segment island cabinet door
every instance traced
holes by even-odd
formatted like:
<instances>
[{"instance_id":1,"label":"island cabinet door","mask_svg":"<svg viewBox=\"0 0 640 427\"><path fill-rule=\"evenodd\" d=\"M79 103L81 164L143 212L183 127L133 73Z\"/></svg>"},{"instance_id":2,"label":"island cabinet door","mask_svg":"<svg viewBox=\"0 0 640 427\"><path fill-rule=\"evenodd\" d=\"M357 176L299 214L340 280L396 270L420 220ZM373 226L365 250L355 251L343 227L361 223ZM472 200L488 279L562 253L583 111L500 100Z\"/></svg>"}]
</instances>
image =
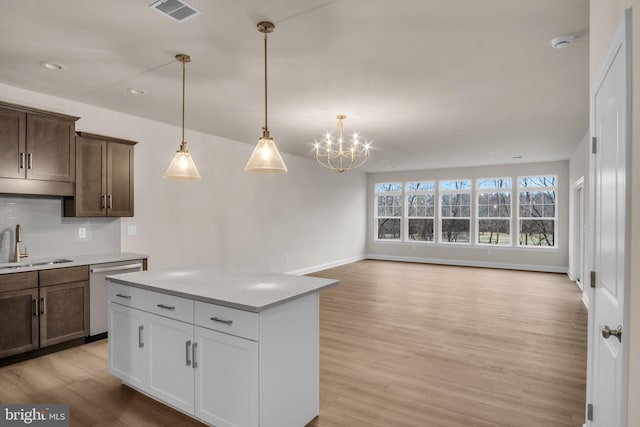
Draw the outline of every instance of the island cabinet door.
<instances>
[{"instance_id":1,"label":"island cabinet door","mask_svg":"<svg viewBox=\"0 0 640 427\"><path fill-rule=\"evenodd\" d=\"M250 340L241 338L196 326L195 331L195 341L197 345L194 355L195 371L196 401L195 416L218 427L255 427L259 426L258 401L258 343Z\"/></svg>"},{"instance_id":2,"label":"island cabinet door","mask_svg":"<svg viewBox=\"0 0 640 427\"><path fill-rule=\"evenodd\" d=\"M147 358L148 344L145 312L111 302L109 306L109 371L124 382L144 391L147 386Z\"/></svg>"},{"instance_id":3,"label":"island cabinet door","mask_svg":"<svg viewBox=\"0 0 640 427\"><path fill-rule=\"evenodd\" d=\"M148 386L147 390L150 395L190 414L194 414L194 371L192 366L193 362L193 343L194 325L148 313L147 315L149 355L148 360Z\"/></svg>"}]
</instances>

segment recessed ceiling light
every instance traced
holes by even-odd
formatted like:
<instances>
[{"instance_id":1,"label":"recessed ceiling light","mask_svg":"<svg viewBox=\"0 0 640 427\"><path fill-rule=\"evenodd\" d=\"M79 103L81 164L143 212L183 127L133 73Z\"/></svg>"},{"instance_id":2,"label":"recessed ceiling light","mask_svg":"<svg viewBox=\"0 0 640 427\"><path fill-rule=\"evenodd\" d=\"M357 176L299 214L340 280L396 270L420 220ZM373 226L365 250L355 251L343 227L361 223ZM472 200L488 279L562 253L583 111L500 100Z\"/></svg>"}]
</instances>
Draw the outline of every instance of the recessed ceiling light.
<instances>
[{"instance_id":1,"label":"recessed ceiling light","mask_svg":"<svg viewBox=\"0 0 640 427\"><path fill-rule=\"evenodd\" d=\"M134 95L142 95L146 92L145 91L141 89L129 88L128 87L127 92Z\"/></svg>"},{"instance_id":2,"label":"recessed ceiling light","mask_svg":"<svg viewBox=\"0 0 640 427\"><path fill-rule=\"evenodd\" d=\"M49 70L66 70L66 68L64 65L57 63L43 61L39 64L43 67Z\"/></svg>"}]
</instances>

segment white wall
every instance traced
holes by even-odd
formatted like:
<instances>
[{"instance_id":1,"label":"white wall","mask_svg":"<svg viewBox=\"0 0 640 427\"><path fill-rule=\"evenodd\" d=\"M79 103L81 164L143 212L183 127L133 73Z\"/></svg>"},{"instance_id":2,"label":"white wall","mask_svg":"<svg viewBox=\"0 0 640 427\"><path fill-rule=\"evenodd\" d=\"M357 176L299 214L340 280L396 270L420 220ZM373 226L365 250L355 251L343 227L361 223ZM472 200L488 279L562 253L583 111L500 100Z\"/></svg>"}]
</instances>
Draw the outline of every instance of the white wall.
<instances>
[{"instance_id":1,"label":"white wall","mask_svg":"<svg viewBox=\"0 0 640 427\"><path fill-rule=\"evenodd\" d=\"M178 127L0 84L0 98L5 101L82 117L76 124L77 130L138 141L135 147L135 217L121 219L121 250L150 254L150 268L161 268L194 263L204 263L278 272L307 271L361 257L364 253L366 202L366 175L358 172L340 174L322 168L312 160L283 154L290 173L282 175L250 175L242 171L254 145L187 130L186 139L203 179L197 182L175 182L163 180L162 176L180 143L181 131ZM127 234L128 225L136 225L137 233L134 237ZM256 124L256 142L261 125Z\"/></svg>"},{"instance_id":2,"label":"white wall","mask_svg":"<svg viewBox=\"0 0 640 427\"><path fill-rule=\"evenodd\" d=\"M569 161L559 161L557 162L533 163L463 168L436 169L430 170L368 174L367 183L367 256L375 258L404 260L408 261L523 269L560 272L566 272L568 267L569 187ZM433 243L375 241L374 207L375 203L374 188L376 183L387 182L400 182L426 180L490 178L495 177L512 177L514 185L518 176L541 175L558 175L557 209L558 221L557 249L529 248L443 244Z\"/></svg>"},{"instance_id":3,"label":"white wall","mask_svg":"<svg viewBox=\"0 0 640 427\"><path fill-rule=\"evenodd\" d=\"M575 185L578 180L582 178L583 182L584 224L588 224L589 182L589 160L591 144L590 143L590 134L588 131L582 140L577 146L572 155L569 162L570 197L569 210L570 225L569 230L569 274L572 279L577 276L576 267L574 264L575 251L578 249L574 247L574 222L576 218L575 189ZM591 289L589 285L588 252L588 239L587 226L582 230L583 238L583 269L582 273L583 283L583 299L587 306L590 300Z\"/></svg>"},{"instance_id":4,"label":"white wall","mask_svg":"<svg viewBox=\"0 0 640 427\"><path fill-rule=\"evenodd\" d=\"M630 228L629 232L630 246L629 258L631 262L629 268L630 291L627 300L629 311L629 322L625 327L624 336L629 345L628 406L628 427L637 427L640 419L640 352L640 261L640 183L640 121L638 117L640 109L640 0L590 0L590 80L593 84L605 55L607 47L611 40L625 8L632 7L632 102L631 157L630 161L631 177L630 183L631 191Z\"/></svg>"}]
</instances>

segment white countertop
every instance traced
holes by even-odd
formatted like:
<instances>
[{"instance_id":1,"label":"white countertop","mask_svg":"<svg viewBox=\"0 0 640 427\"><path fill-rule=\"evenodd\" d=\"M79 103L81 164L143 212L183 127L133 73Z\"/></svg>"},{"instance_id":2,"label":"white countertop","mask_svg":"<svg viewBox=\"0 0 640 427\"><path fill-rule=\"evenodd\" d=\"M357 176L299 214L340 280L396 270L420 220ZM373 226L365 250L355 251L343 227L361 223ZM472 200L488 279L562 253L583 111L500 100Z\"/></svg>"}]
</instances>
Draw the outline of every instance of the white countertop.
<instances>
[{"instance_id":1,"label":"white countertop","mask_svg":"<svg viewBox=\"0 0 640 427\"><path fill-rule=\"evenodd\" d=\"M339 280L273 273L267 273L231 271L207 265L191 266L162 270L120 274L106 277L111 282L211 303L254 312L259 312L273 306L339 284Z\"/></svg>"},{"instance_id":2,"label":"white countertop","mask_svg":"<svg viewBox=\"0 0 640 427\"><path fill-rule=\"evenodd\" d=\"M112 253L108 253L88 255L74 255L43 259L33 259L25 258L18 263L14 262L4 263L0 263L0 274L4 274L29 271L33 271L76 266L98 264L125 261L145 259L149 256L141 254L126 252L116 252ZM65 262L50 264L45 264L56 260L70 260L70 262ZM45 263L40 265L30 265L30 264Z\"/></svg>"}]
</instances>

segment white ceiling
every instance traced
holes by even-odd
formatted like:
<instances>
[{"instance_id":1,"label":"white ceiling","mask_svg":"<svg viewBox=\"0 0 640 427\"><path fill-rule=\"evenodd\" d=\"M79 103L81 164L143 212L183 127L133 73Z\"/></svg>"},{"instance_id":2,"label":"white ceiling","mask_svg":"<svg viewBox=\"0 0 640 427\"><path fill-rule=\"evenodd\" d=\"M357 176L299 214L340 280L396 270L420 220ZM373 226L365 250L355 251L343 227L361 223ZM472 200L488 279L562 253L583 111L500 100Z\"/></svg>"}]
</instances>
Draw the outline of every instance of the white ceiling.
<instances>
[{"instance_id":1,"label":"white ceiling","mask_svg":"<svg viewBox=\"0 0 640 427\"><path fill-rule=\"evenodd\" d=\"M568 158L588 129L588 0L187 0L203 14L180 24L148 7L154 0L0 0L0 82L180 126L182 65L173 58L178 53L188 53L193 59L187 66L186 127L243 142L255 144L263 126L263 35L256 30L257 21L272 20L277 28L269 37L269 129L281 151L311 157L313 140L336 128L336 114L346 114L345 131L357 130L372 142L374 150L364 170L369 172L559 160ZM577 35L576 41L564 50L551 49L550 39L566 32ZM65 64L66 71L52 72L39 65L42 60ZM144 89L146 94L137 97L126 92L127 88Z\"/></svg>"}]
</instances>

